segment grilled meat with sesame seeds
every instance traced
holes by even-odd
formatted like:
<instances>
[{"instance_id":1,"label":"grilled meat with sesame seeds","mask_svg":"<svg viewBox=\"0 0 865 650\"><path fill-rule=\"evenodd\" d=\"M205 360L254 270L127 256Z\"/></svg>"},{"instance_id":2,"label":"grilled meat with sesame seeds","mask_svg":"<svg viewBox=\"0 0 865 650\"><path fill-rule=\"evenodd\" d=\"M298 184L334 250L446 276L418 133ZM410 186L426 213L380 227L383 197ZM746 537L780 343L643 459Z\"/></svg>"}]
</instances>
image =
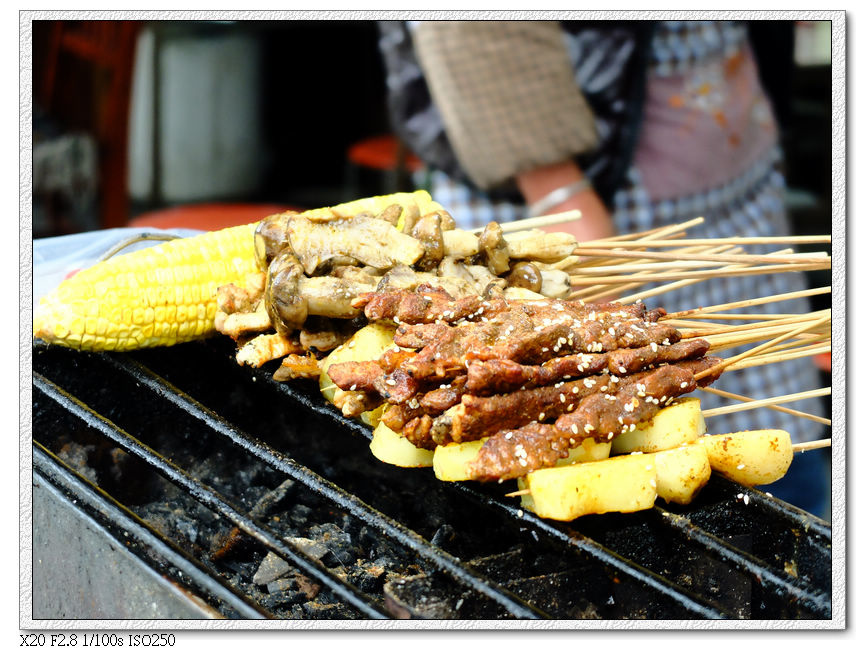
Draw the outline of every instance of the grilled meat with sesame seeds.
<instances>
[{"instance_id":1,"label":"grilled meat with sesame seeds","mask_svg":"<svg viewBox=\"0 0 865 650\"><path fill-rule=\"evenodd\" d=\"M638 348L619 349L608 353L580 353L551 359L540 365L526 365L505 359L494 359L487 361L475 361L470 363L467 370L467 392L479 395L489 395L517 390L523 386L532 387L547 385L559 381L588 376L601 372L605 367L613 374L624 374L636 372L653 364L674 362L702 356L709 349L709 343L702 339L692 339L665 346L654 343Z\"/></svg>"},{"instance_id":2,"label":"grilled meat with sesame seeds","mask_svg":"<svg viewBox=\"0 0 865 650\"><path fill-rule=\"evenodd\" d=\"M698 384L694 381L694 373L717 364L721 361L713 358L666 365L623 378L616 383L612 393L595 392L584 397L573 411L560 415L553 424L532 423L515 429L501 430L486 441L470 466L470 476L475 480L495 480L515 478L534 470L553 466L558 459L566 457L570 448L578 446L586 438L591 437L598 441L607 441L631 427L650 419L673 399L694 390Z\"/></svg>"},{"instance_id":3,"label":"grilled meat with sesame seeds","mask_svg":"<svg viewBox=\"0 0 865 650\"><path fill-rule=\"evenodd\" d=\"M327 374L334 383L342 390L376 392L375 381L385 373L378 361L347 361L333 364L327 369Z\"/></svg>"}]
</instances>

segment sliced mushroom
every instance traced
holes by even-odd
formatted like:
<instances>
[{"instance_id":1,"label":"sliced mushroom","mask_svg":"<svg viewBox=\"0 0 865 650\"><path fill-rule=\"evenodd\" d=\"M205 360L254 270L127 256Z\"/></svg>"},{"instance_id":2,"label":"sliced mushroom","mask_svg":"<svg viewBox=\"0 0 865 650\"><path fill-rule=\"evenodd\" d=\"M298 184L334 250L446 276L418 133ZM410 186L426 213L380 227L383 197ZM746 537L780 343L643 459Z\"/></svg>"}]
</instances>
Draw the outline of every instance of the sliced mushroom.
<instances>
[{"instance_id":1,"label":"sliced mushroom","mask_svg":"<svg viewBox=\"0 0 865 650\"><path fill-rule=\"evenodd\" d=\"M309 316L324 316L332 318L345 319L355 318L361 314L361 310L351 307L351 303L359 294L375 290L377 279L373 276L368 276L371 281L367 283L332 276L300 277L297 290L299 295L307 306Z\"/></svg>"},{"instance_id":2,"label":"sliced mushroom","mask_svg":"<svg viewBox=\"0 0 865 650\"><path fill-rule=\"evenodd\" d=\"M284 335L301 328L308 315L308 307L306 301L300 294L299 287L301 279L304 278L303 268L298 260L288 249L284 249L272 261L269 268L264 300L268 314L277 332Z\"/></svg>"},{"instance_id":3,"label":"sliced mushroom","mask_svg":"<svg viewBox=\"0 0 865 650\"><path fill-rule=\"evenodd\" d=\"M279 252L288 245L287 225L289 218L295 212L286 212L268 216L257 225L254 235L254 245L255 257L258 267L263 271L267 271L270 263Z\"/></svg>"},{"instance_id":4,"label":"sliced mushroom","mask_svg":"<svg viewBox=\"0 0 865 650\"><path fill-rule=\"evenodd\" d=\"M459 229L452 230L443 230L442 234L444 249L444 255L461 259L466 259L474 256L479 253L479 243L478 238L475 234Z\"/></svg>"},{"instance_id":5,"label":"sliced mushroom","mask_svg":"<svg viewBox=\"0 0 865 650\"><path fill-rule=\"evenodd\" d=\"M400 289L413 290L423 284L444 289L455 299L478 293L474 282L456 277L441 277L432 273L418 272L404 266L396 266L383 276L376 289L378 291L383 291L391 289Z\"/></svg>"},{"instance_id":6,"label":"sliced mushroom","mask_svg":"<svg viewBox=\"0 0 865 650\"><path fill-rule=\"evenodd\" d=\"M382 269L387 269L398 263L413 264L423 256L425 249L421 242L399 231L389 223L381 219L359 216L348 219L336 219L325 221L312 221L300 215L289 218L287 229L290 245L300 261L307 275L312 275L322 262L336 256L352 257L367 265Z\"/></svg>"},{"instance_id":7,"label":"sliced mushroom","mask_svg":"<svg viewBox=\"0 0 865 650\"><path fill-rule=\"evenodd\" d=\"M541 286L539 292L548 298L565 299L571 292L571 288L569 275L565 271L557 270L541 270L540 273L542 280Z\"/></svg>"},{"instance_id":8,"label":"sliced mushroom","mask_svg":"<svg viewBox=\"0 0 865 650\"><path fill-rule=\"evenodd\" d=\"M403 222L401 229L401 232L407 234L411 233L417 221L420 217L420 211L416 202L412 201L407 204L402 214Z\"/></svg>"},{"instance_id":9,"label":"sliced mushroom","mask_svg":"<svg viewBox=\"0 0 865 650\"><path fill-rule=\"evenodd\" d=\"M532 300L545 299L542 294L520 287L508 287L504 289L503 296L505 299L512 300Z\"/></svg>"},{"instance_id":10,"label":"sliced mushroom","mask_svg":"<svg viewBox=\"0 0 865 650\"><path fill-rule=\"evenodd\" d=\"M509 234L505 236L507 250L510 257L517 259L526 259L551 263L565 258L573 253L577 246L576 238L572 235L560 232L550 233L538 230L528 230Z\"/></svg>"},{"instance_id":11,"label":"sliced mushroom","mask_svg":"<svg viewBox=\"0 0 865 650\"><path fill-rule=\"evenodd\" d=\"M423 245L424 253L420 260L416 263L418 268L423 271L430 271L437 267L444 256L444 248L441 224L441 216L437 211L423 216L419 219L410 234Z\"/></svg>"},{"instance_id":12,"label":"sliced mushroom","mask_svg":"<svg viewBox=\"0 0 865 650\"><path fill-rule=\"evenodd\" d=\"M507 241L505 239L501 228L499 224L495 222L489 222L481 234L478 241L480 251L484 253L486 259L487 265L492 273L498 276L509 270L509 253Z\"/></svg>"},{"instance_id":13,"label":"sliced mushroom","mask_svg":"<svg viewBox=\"0 0 865 650\"><path fill-rule=\"evenodd\" d=\"M389 223L395 227L397 226L401 215L403 211L403 207L395 203L390 205L380 212L376 217Z\"/></svg>"},{"instance_id":14,"label":"sliced mushroom","mask_svg":"<svg viewBox=\"0 0 865 650\"><path fill-rule=\"evenodd\" d=\"M458 278L476 284L476 281L463 262L453 257L445 257L439 265L438 270L439 277L454 278Z\"/></svg>"}]
</instances>

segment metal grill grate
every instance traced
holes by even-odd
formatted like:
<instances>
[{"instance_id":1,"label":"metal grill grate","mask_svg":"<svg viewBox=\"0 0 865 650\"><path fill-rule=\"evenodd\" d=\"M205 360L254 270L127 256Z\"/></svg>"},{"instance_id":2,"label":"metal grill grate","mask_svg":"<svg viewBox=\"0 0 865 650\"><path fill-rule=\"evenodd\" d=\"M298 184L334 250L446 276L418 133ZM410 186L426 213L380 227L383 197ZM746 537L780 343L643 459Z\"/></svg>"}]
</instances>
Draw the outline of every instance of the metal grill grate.
<instances>
[{"instance_id":1,"label":"metal grill grate","mask_svg":"<svg viewBox=\"0 0 865 650\"><path fill-rule=\"evenodd\" d=\"M380 463L368 452L369 429L340 416L317 395L317 385L274 383L268 371L237 367L229 341L211 341L129 354L86 354L38 345L34 348L34 482L116 539L136 540L125 547L200 605L200 615L242 617L538 619L621 618L676 619L725 618L831 618L831 532L826 523L763 494L714 476L695 503L687 507L660 507L640 513L587 517L568 524L540 520L503 495L506 486L440 483L429 470L403 470ZM286 534L286 522L297 510L308 514L318 527L352 539L359 551L340 563L303 535ZM280 582L257 583L252 571L269 560L282 562L317 586L303 604L281 602ZM184 526L215 529L213 540L242 540L236 544L192 542L153 513L178 511ZM290 491L275 514L255 505L256 498L281 486Z\"/></svg>"}]
</instances>

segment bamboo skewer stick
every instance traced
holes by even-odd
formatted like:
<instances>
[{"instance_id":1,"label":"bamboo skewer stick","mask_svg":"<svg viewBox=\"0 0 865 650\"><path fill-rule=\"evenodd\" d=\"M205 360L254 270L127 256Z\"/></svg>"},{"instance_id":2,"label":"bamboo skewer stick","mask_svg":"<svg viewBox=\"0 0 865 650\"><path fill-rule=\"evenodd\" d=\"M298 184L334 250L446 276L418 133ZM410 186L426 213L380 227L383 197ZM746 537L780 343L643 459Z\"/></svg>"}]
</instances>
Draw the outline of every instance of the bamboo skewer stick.
<instances>
[{"instance_id":1,"label":"bamboo skewer stick","mask_svg":"<svg viewBox=\"0 0 865 650\"><path fill-rule=\"evenodd\" d=\"M798 334L804 333L825 322L829 322L831 317L827 316L816 321L810 321L799 327L785 334L728 359L693 376L696 382L703 378L718 371L754 355L776 344L789 339Z\"/></svg>"},{"instance_id":2,"label":"bamboo skewer stick","mask_svg":"<svg viewBox=\"0 0 865 650\"><path fill-rule=\"evenodd\" d=\"M727 371L732 371L797 359L823 353L831 352L831 345L827 344L821 347L792 352L776 355L765 355L741 361L733 364L727 367Z\"/></svg>"},{"instance_id":3,"label":"bamboo skewer stick","mask_svg":"<svg viewBox=\"0 0 865 650\"><path fill-rule=\"evenodd\" d=\"M581 210L571 210L565 212L524 219L516 221L503 223L499 224L503 233L507 233L514 232L575 221L583 217ZM480 227L468 231L474 233L479 233L483 231L485 227Z\"/></svg>"},{"instance_id":4,"label":"bamboo skewer stick","mask_svg":"<svg viewBox=\"0 0 865 650\"><path fill-rule=\"evenodd\" d=\"M682 280L632 294L619 299L620 302L625 303L639 300L671 291L681 287L693 285L704 280L705 278ZM777 255L791 253L793 249L785 249L780 251L776 251L771 255ZM748 265L734 265L720 270L725 270L742 268L746 268Z\"/></svg>"},{"instance_id":5,"label":"bamboo skewer stick","mask_svg":"<svg viewBox=\"0 0 865 650\"><path fill-rule=\"evenodd\" d=\"M702 279L716 277L722 273L726 276L745 276L784 272L799 272L828 269L831 264L815 264L750 266L737 269L726 267L708 270L700 270L689 273L678 273L674 272L654 274L588 277L579 275L570 275L570 284L581 286L592 284L623 284L636 281L653 282L665 280L679 280Z\"/></svg>"},{"instance_id":6,"label":"bamboo skewer stick","mask_svg":"<svg viewBox=\"0 0 865 650\"><path fill-rule=\"evenodd\" d=\"M823 310L806 314L791 316L785 319L774 320L765 325L760 325L748 324L716 327L710 327L704 330L696 329L688 332L683 338L693 338L737 332L781 327L785 325L797 323L818 318L831 313L831 310ZM669 323L677 321L665 321Z\"/></svg>"},{"instance_id":7,"label":"bamboo skewer stick","mask_svg":"<svg viewBox=\"0 0 865 650\"><path fill-rule=\"evenodd\" d=\"M639 288L648 282L636 282L612 288L605 288L600 290L596 287L580 290L571 295L586 295L586 300L596 300L600 298L608 298L617 296L623 291ZM615 298L620 302L625 302L665 292L681 286L686 286L698 282L699 280L686 280L661 287L634 294L625 298ZM708 248L707 251L718 252L733 250L741 250L736 247L727 245L723 246ZM698 249L705 247L692 247Z\"/></svg>"},{"instance_id":8,"label":"bamboo skewer stick","mask_svg":"<svg viewBox=\"0 0 865 650\"><path fill-rule=\"evenodd\" d=\"M792 445L793 452L803 452L816 449L831 447L831 438L826 438L824 439L800 443L796 443Z\"/></svg>"},{"instance_id":9,"label":"bamboo skewer stick","mask_svg":"<svg viewBox=\"0 0 865 650\"><path fill-rule=\"evenodd\" d=\"M800 351L812 348L821 347L831 343L830 340L831 333L827 331L824 335L820 335L816 338L805 340L796 340L774 346L759 356L765 356L778 354L787 351Z\"/></svg>"},{"instance_id":10,"label":"bamboo skewer stick","mask_svg":"<svg viewBox=\"0 0 865 650\"><path fill-rule=\"evenodd\" d=\"M707 336L703 338L710 342L710 350L714 353L767 339L790 330L785 326L777 329L765 328L735 335L730 335L724 338ZM828 334L814 333L801 333L792 338L796 339L795 345L808 345L828 341ZM780 347L774 345L764 353L769 354L774 351L778 351Z\"/></svg>"},{"instance_id":11,"label":"bamboo skewer stick","mask_svg":"<svg viewBox=\"0 0 865 650\"><path fill-rule=\"evenodd\" d=\"M773 404L771 405L763 405L770 409L785 413L827 425L831 427L831 420L829 419L785 407ZM716 395L745 402L752 402L756 401L755 399L729 392L709 387L700 387L699 390L707 393Z\"/></svg>"},{"instance_id":12,"label":"bamboo skewer stick","mask_svg":"<svg viewBox=\"0 0 865 650\"><path fill-rule=\"evenodd\" d=\"M781 236L775 237L771 236L757 237L737 237L706 239L691 239L687 242L694 245L701 244L717 244L728 243L736 245L763 244L831 244L831 235L819 235L817 236L791 236L785 237ZM664 247L679 246L682 242L658 239L653 241L652 247ZM621 241L608 243L610 248L619 247L632 247L641 245L640 242ZM602 240L592 242L594 248L600 247Z\"/></svg>"},{"instance_id":13,"label":"bamboo skewer stick","mask_svg":"<svg viewBox=\"0 0 865 650\"><path fill-rule=\"evenodd\" d=\"M701 261L719 263L808 263L820 263L829 258L826 254L789 254L783 257L769 255L747 254L707 254L675 252L669 253L646 251L609 250L584 248L578 247L573 253L580 257L633 258L673 261Z\"/></svg>"},{"instance_id":14,"label":"bamboo skewer stick","mask_svg":"<svg viewBox=\"0 0 865 650\"><path fill-rule=\"evenodd\" d=\"M584 242L586 246L603 243L611 243L627 241L651 239L649 238L661 239L667 234L672 234L681 232L691 227L704 223L705 219L702 217L697 217L688 221L669 226L663 226L636 233L631 233L613 236Z\"/></svg>"},{"instance_id":15,"label":"bamboo skewer stick","mask_svg":"<svg viewBox=\"0 0 865 650\"><path fill-rule=\"evenodd\" d=\"M824 294L831 292L831 286L772 295L761 298L744 300L682 311L669 314L661 319L674 318L680 318L687 315L718 312L730 309L746 308L759 305Z\"/></svg>"},{"instance_id":16,"label":"bamboo skewer stick","mask_svg":"<svg viewBox=\"0 0 865 650\"><path fill-rule=\"evenodd\" d=\"M707 320L745 320L756 321L763 320L767 321L774 320L780 320L797 315L796 313L774 313L770 314L700 314L698 319L691 320L689 319L671 319L667 316L661 317L665 322L671 324L675 322L680 323L698 323L702 325L710 326L710 323L704 322Z\"/></svg>"},{"instance_id":17,"label":"bamboo skewer stick","mask_svg":"<svg viewBox=\"0 0 865 650\"><path fill-rule=\"evenodd\" d=\"M823 388L769 398L762 399L705 410L703 412L703 417L708 418L721 415L755 409L763 406L767 406L797 401L804 399L825 396L831 394L831 387Z\"/></svg>"}]
</instances>

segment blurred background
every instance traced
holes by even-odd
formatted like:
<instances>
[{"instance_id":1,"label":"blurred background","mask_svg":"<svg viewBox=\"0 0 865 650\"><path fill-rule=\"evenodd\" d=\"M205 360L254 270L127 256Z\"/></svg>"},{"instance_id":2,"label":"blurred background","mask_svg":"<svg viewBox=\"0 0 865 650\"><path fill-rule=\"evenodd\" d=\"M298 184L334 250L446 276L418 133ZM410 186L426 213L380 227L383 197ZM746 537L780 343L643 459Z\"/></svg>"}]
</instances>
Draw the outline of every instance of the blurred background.
<instances>
[{"instance_id":1,"label":"blurred background","mask_svg":"<svg viewBox=\"0 0 865 650\"><path fill-rule=\"evenodd\" d=\"M391 137L386 106L384 70L377 46L378 30L374 21L156 21L33 21L33 76L34 238L141 223L166 209L186 227L220 227L223 220L249 221L246 211L277 206L312 208L411 186L409 172L419 163ZM755 38L767 87L783 130L783 144L787 156L790 210L800 231L826 233L830 228L831 63L829 22L769 21L751 24L770 38Z\"/></svg>"}]
</instances>

